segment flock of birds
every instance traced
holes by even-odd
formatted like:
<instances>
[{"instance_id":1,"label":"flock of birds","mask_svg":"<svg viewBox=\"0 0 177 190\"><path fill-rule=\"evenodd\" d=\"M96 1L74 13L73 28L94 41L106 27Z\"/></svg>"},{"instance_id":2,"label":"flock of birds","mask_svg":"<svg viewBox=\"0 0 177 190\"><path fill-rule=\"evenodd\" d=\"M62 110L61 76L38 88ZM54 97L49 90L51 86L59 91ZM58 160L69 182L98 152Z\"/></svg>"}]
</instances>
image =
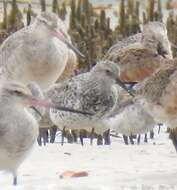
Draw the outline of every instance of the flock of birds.
<instances>
[{"instance_id":1,"label":"flock of birds","mask_svg":"<svg viewBox=\"0 0 177 190\"><path fill-rule=\"evenodd\" d=\"M171 44L168 39L166 27L163 23L157 22L151 22L143 26L142 32L119 42L109 49L105 56L88 72L71 77L77 65L77 56L85 57L77 48L73 46L69 35L63 22L53 13L42 12L30 26L25 27L13 34L4 41L0 48L0 75L1 79L0 92L0 170L7 170L13 174L13 184L17 186L17 174L18 168L30 151L38 136L38 132L40 125L48 127L54 124L61 129L65 128L78 130L82 129L102 135L108 129L114 130L125 135L141 134L151 130L156 123L163 123L172 128L177 127L177 60L172 58ZM129 88L126 84L130 84Z\"/></svg>"}]
</instances>

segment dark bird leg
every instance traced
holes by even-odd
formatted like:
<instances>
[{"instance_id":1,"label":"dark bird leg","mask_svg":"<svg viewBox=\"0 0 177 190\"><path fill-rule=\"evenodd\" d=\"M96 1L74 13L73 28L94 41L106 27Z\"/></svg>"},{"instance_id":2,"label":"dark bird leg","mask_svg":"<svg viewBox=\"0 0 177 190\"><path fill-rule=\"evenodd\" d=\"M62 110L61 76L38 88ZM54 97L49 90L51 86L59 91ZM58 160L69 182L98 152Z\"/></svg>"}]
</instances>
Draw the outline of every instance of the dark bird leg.
<instances>
[{"instance_id":1,"label":"dark bird leg","mask_svg":"<svg viewBox=\"0 0 177 190\"><path fill-rule=\"evenodd\" d=\"M108 130L104 132L104 144L106 145L110 145L111 144L110 135L110 129L108 129Z\"/></svg>"},{"instance_id":2,"label":"dark bird leg","mask_svg":"<svg viewBox=\"0 0 177 190\"><path fill-rule=\"evenodd\" d=\"M46 143L50 142L48 140L49 136L48 127L46 130L45 137Z\"/></svg>"},{"instance_id":3,"label":"dark bird leg","mask_svg":"<svg viewBox=\"0 0 177 190\"><path fill-rule=\"evenodd\" d=\"M123 135L123 138L125 145L128 145L128 137L125 135Z\"/></svg>"},{"instance_id":4,"label":"dark bird leg","mask_svg":"<svg viewBox=\"0 0 177 190\"><path fill-rule=\"evenodd\" d=\"M65 128L65 126L61 132L61 143L62 147L64 143L64 137L66 133Z\"/></svg>"},{"instance_id":5,"label":"dark bird leg","mask_svg":"<svg viewBox=\"0 0 177 190\"><path fill-rule=\"evenodd\" d=\"M90 136L90 145L93 145L94 132L94 128L92 128Z\"/></svg>"},{"instance_id":6,"label":"dark bird leg","mask_svg":"<svg viewBox=\"0 0 177 190\"><path fill-rule=\"evenodd\" d=\"M139 145L140 143L141 135L139 133L137 140L137 144Z\"/></svg>"},{"instance_id":7,"label":"dark bird leg","mask_svg":"<svg viewBox=\"0 0 177 190\"><path fill-rule=\"evenodd\" d=\"M57 131L57 127L55 125L51 127L50 130L50 143L54 143L55 141Z\"/></svg>"},{"instance_id":8,"label":"dark bird leg","mask_svg":"<svg viewBox=\"0 0 177 190\"><path fill-rule=\"evenodd\" d=\"M102 135L98 135L97 140L97 145L103 145L103 139Z\"/></svg>"},{"instance_id":9,"label":"dark bird leg","mask_svg":"<svg viewBox=\"0 0 177 190\"><path fill-rule=\"evenodd\" d=\"M145 133L144 142L147 143L148 143L147 133Z\"/></svg>"},{"instance_id":10,"label":"dark bird leg","mask_svg":"<svg viewBox=\"0 0 177 190\"><path fill-rule=\"evenodd\" d=\"M70 130L66 133L67 138L67 142L71 144L73 144L74 139L73 141L73 136Z\"/></svg>"},{"instance_id":11,"label":"dark bird leg","mask_svg":"<svg viewBox=\"0 0 177 190\"><path fill-rule=\"evenodd\" d=\"M39 146L42 146L42 132L40 127L39 130L39 134L37 140Z\"/></svg>"},{"instance_id":12,"label":"dark bird leg","mask_svg":"<svg viewBox=\"0 0 177 190\"><path fill-rule=\"evenodd\" d=\"M77 135L75 131L76 130L71 130L71 132L73 136L73 140L76 144L77 142Z\"/></svg>"},{"instance_id":13,"label":"dark bird leg","mask_svg":"<svg viewBox=\"0 0 177 190\"><path fill-rule=\"evenodd\" d=\"M83 138L83 134L82 130L79 131L79 136L82 147L84 145Z\"/></svg>"},{"instance_id":14,"label":"dark bird leg","mask_svg":"<svg viewBox=\"0 0 177 190\"><path fill-rule=\"evenodd\" d=\"M44 128L41 128L42 132L43 143L45 147L48 139L48 129Z\"/></svg>"},{"instance_id":15,"label":"dark bird leg","mask_svg":"<svg viewBox=\"0 0 177 190\"><path fill-rule=\"evenodd\" d=\"M177 133L176 135L174 130L170 130L169 138L171 139L177 153Z\"/></svg>"},{"instance_id":16,"label":"dark bird leg","mask_svg":"<svg viewBox=\"0 0 177 190\"><path fill-rule=\"evenodd\" d=\"M16 186L17 184L17 178L16 174L13 178L13 185Z\"/></svg>"},{"instance_id":17,"label":"dark bird leg","mask_svg":"<svg viewBox=\"0 0 177 190\"><path fill-rule=\"evenodd\" d=\"M160 132L162 124L160 122L158 125L158 135Z\"/></svg>"},{"instance_id":18,"label":"dark bird leg","mask_svg":"<svg viewBox=\"0 0 177 190\"><path fill-rule=\"evenodd\" d=\"M133 136L134 135L131 135L129 136L130 142L133 146L134 145Z\"/></svg>"},{"instance_id":19,"label":"dark bird leg","mask_svg":"<svg viewBox=\"0 0 177 190\"><path fill-rule=\"evenodd\" d=\"M154 133L153 128L150 132L150 139L154 139Z\"/></svg>"}]
</instances>

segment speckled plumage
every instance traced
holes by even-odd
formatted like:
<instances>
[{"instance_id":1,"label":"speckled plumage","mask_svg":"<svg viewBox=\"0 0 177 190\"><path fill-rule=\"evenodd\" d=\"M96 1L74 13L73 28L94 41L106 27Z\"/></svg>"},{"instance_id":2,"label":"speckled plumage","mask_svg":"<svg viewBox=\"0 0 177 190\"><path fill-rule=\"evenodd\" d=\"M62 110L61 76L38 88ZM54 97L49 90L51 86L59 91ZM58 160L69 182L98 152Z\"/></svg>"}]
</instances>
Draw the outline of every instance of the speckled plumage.
<instances>
[{"instance_id":1,"label":"speckled plumage","mask_svg":"<svg viewBox=\"0 0 177 190\"><path fill-rule=\"evenodd\" d=\"M150 114L154 117L157 122L160 122L164 123L169 127L173 128L177 126L177 94L177 60L175 59L170 61L169 62L168 60L166 66L162 67L151 76L136 86L135 91L136 96L135 101L138 101L148 112Z\"/></svg>"},{"instance_id":2,"label":"speckled plumage","mask_svg":"<svg viewBox=\"0 0 177 190\"><path fill-rule=\"evenodd\" d=\"M51 119L58 127L65 127L73 129L85 129L91 131L93 127L97 133L102 133L108 128L104 124L102 120L103 117L112 110L115 104L117 95L113 93L115 92L112 88L115 83L115 80L118 75L119 70L117 66L111 62L107 61L105 62L101 62L96 65L90 72L78 75L60 84L56 84L49 89L46 95L54 102L64 106L71 107L75 109L84 110L95 114L92 116L88 116L77 114L68 113L51 109L50 114ZM111 72L113 72L113 76L106 73L106 69L110 69Z\"/></svg>"}]
</instances>

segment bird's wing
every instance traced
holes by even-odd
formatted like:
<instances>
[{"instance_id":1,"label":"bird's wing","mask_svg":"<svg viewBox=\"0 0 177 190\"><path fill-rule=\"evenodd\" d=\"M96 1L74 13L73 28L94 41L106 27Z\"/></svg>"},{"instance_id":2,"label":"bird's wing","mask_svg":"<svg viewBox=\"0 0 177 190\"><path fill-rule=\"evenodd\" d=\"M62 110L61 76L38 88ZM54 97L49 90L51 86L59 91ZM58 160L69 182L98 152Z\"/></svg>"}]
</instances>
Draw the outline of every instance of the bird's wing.
<instances>
[{"instance_id":1,"label":"bird's wing","mask_svg":"<svg viewBox=\"0 0 177 190\"><path fill-rule=\"evenodd\" d=\"M105 53L104 59L112 60L113 61L115 60L115 56L119 54L119 53L122 49L126 49L127 48L133 44L139 44L141 41L142 35L143 34L139 33L137 34L136 34L124 39L123 40L118 42L110 48L106 54Z\"/></svg>"},{"instance_id":2,"label":"bird's wing","mask_svg":"<svg viewBox=\"0 0 177 190\"><path fill-rule=\"evenodd\" d=\"M176 65L173 64L173 61L167 60L166 59L167 63L166 66L164 63L163 67L160 67L156 72L146 79L140 83L135 86L135 90L137 95L141 95L147 99L148 101L153 102L158 104L161 103L161 98L162 98L166 88L171 84L171 79L170 79L175 72L176 70Z\"/></svg>"},{"instance_id":3,"label":"bird's wing","mask_svg":"<svg viewBox=\"0 0 177 190\"><path fill-rule=\"evenodd\" d=\"M177 111L177 59L174 59L173 61L174 65L172 64L171 64L166 68L164 70L165 74L164 72L163 81L161 85L162 90L160 98L160 103L168 114L172 115L176 117Z\"/></svg>"},{"instance_id":4,"label":"bird's wing","mask_svg":"<svg viewBox=\"0 0 177 190\"><path fill-rule=\"evenodd\" d=\"M28 28L24 28L14 33L7 38L0 47L0 66L6 62L4 60L9 58L15 51L16 50L20 47L25 39L25 37L28 32Z\"/></svg>"},{"instance_id":5,"label":"bird's wing","mask_svg":"<svg viewBox=\"0 0 177 190\"><path fill-rule=\"evenodd\" d=\"M101 87L101 86L99 82L90 77L90 73L84 73L70 79L62 83L57 84L52 87L48 90L47 95L53 102L63 106L69 107L71 108L89 112L93 113L97 113L104 114L102 113L106 111L106 109L109 110L113 103L109 105L112 100L111 94L110 97L101 92L105 89Z\"/></svg>"}]
</instances>

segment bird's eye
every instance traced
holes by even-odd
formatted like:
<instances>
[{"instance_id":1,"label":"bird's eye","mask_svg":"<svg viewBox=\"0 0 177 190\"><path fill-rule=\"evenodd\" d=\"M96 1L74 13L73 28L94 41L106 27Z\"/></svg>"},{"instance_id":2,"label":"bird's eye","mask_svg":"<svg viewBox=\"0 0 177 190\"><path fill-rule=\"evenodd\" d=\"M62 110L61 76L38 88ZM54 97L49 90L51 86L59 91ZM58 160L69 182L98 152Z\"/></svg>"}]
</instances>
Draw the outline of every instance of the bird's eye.
<instances>
[{"instance_id":1,"label":"bird's eye","mask_svg":"<svg viewBox=\"0 0 177 190\"><path fill-rule=\"evenodd\" d=\"M112 72L110 70L106 70L106 73L109 74Z\"/></svg>"},{"instance_id":2,"label":"bird's eye","mask_svg":"<svg viewBox=\"0 0 177 190\"><path fill-rule=\"evenodd\" d=\"M16 95L20 95L24 94L20 91L16 90L12 92L15 93Z\"/></svg>"}]
</instances>

